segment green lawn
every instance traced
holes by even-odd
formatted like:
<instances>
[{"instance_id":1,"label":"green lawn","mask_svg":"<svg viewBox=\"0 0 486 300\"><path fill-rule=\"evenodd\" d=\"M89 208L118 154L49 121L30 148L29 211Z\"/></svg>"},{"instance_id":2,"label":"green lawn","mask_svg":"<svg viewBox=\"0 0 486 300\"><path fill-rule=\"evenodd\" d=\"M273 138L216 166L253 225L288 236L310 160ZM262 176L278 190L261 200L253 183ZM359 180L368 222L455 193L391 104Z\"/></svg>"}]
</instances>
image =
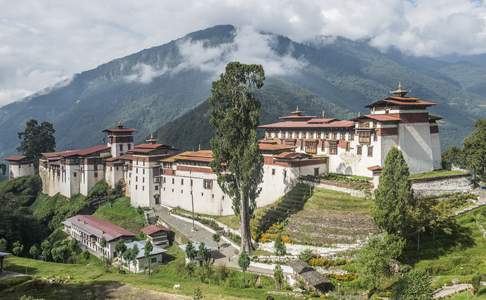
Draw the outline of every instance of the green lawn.
<instances>
[{"instance_id":1,"label":"green lawn","mask_svg":"<svg viewBox=\"0 0 486 300\"><path fill-rule=\"evenodd\" d=\"M142 211L137 209L130 206L130 199L126 197L116 199L112 204L107 203L98 208L94 214L98 218L106 220L118 225L136 234L141 228L145 226L145 219Z\"/></svg>"},{"instance_id":2,"label":"green lawn","mask_svg":"<svg viewBox=\"0 0 486 300\"><path fill-rule=\"evenodd\" d=\"M455 175L459 175L466 174L464 171L458 170L435 170L435 171L420 173L409 176L411 177L408 178L412 180L421 179L438 178L442 177L446 177Z\"/></svg>"},{"instance_id":3,"label":"green lawn","mask_svg":"<svg viewBox=\"0 0 486 300\"><path fill-rule=\"evenodd\" d=\"M414 261L418 261L414 264L414 268L428 271L434 278L434 287L440 287L445 283L449 283L456 279L460 282L468 282L476 272L486 275L486 240L479 228L476 219L486 217L486 206L476 210L459 217L457 220L458 226L449 234L443 234L437 235L434 242L431 237L423 237L420 251L413 250L409 252L409 256Z\"/></svg>"},{"instance_id":4,"label":"green lawn","mask_svg":"<svg viewBox=\"0 0 486 300\"><path fill-rule=\"evenodd\" d=\"M12 298L18 297L24 294L51 299L65 299L67 289L75 299L85 299L90 290L97 285L116 284L126 284L137 287L163 292L192 295L194 290L199 287L203 292L205 299L265 299L269 292L273 291L273 280L266 278L261 278L262 288L243 288L231 287L228 283L220 285L216 283L209 284L201 283L196 276L189 278L181 274L180 270L184 255L177 246L172 246L167 253L173 258L168 264L164 265L150 277L142 274L120 274L115 270L106 271L100 262L87 265L63 264L46 262L24 258L14 257L8 257L7 270L27 273L35 278L47 278L58 277L67 280L60 286L46 288L38 287L32 288L19 286L11 291L2 291L2 295ZM232 271L233 277L241 282L241 273ZM177 290L172 289L175 284L180 284L181 288ZM284 297L275 297L275 299L291 299ZM247 278L251 277L247 273Z\"/></svg>"},{"instance_id":5,"label":"green lawn","mask_svg":"<svg viewBox=\"0 0 486 300\"><path fill-rule=\"evenodd\" d=\"M451 300L486 300L486 288L484 288L480 290L479 295L475 296L474 296L469 292L463 292L455 295L449 298L446 299Z\"/></svg>"}]
</instances>

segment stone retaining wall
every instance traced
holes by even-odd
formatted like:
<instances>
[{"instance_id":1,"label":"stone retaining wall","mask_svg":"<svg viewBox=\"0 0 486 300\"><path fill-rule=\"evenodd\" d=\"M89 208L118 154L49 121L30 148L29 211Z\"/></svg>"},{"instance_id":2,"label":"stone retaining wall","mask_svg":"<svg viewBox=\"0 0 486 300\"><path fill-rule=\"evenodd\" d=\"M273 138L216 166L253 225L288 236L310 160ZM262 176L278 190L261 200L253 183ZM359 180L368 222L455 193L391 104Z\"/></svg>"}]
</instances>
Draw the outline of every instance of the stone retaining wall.
<instances>
[{"instance_id":1,"label":"stone retaining wall","mask_svg":"<svg viewBox=\"0 0 486 300\"><path fill-rule=\"evenodd\" d=\"M452 193L469 193L473 191L473 186L470 175L464 175L453 175L446 177L437 178L419 179L412 180L412 188L416 196L435 196L443 194Z\"/></svg>"}]
</instances>

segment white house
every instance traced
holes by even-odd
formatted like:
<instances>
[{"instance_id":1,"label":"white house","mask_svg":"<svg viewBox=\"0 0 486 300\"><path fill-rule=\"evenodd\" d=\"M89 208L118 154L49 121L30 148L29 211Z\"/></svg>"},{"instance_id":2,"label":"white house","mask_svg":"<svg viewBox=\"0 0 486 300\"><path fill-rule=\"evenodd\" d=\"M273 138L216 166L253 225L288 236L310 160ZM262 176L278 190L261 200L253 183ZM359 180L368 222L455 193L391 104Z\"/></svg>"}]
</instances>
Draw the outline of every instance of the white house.
<instances>
[{"instance_id":1,"label":"white house","mask_svg":"<svg viewBox=\"0 0 486 300\"><path fill-rule=\"evenodd\" d=\"M139 273L144 271L144 270L148 269L150 262L150 267L153 268L163 263L163 253L167 251L159 246L153 244L153 248L149 255L149 258L145 257L145 253L144 249L145 247L146 241L133 241L125 244L128 251L136 247L137 247L139 251L134 260L129 262L122 258L123 266L125 268L131 272Z\"/></svg>"},{"instance_id":2,"label":"white house","mask_svg":"<svg viewBox=\"0 0 486 300\"><path fill-rule=\"evenodd\" d=\"M436 104L432 102L412 97L406 97L407 92L399 85L398 89L392 92L391 96L374 102L367 106L371 110L370 114L350 120L342 120L304 115L298 109L287 116L281 117L279 122L260 126L265 132L265 140L273 141L282 144L295 146L297 152L307 153L317 157L327 157L329 164L329 172L353 175L358 175L371 177L375 171L383 166L387 153L392 147L396 147L402 151L412 174L430 171L441 168L441 153L437 121L441 118L429 114L427 108Z\"/></svg>"},{"instance_id":3,"label":"white house","mask_svg":"<svg viewBox=\"0 0 486 300\"><path fill-rule=\"evenodd\" d=\"M33 162L25 156L23 155L13 155L15 156L10 156L4 159L8 162L8 173L9 179L12 179L24 176L31 176L35 174L35 170Z\"/></svg>"},{"instance_id":4,"label":"white house","mask_svg":"<svg viewBox=\"0 0 486 300\"><path fill-rule=\"evenodd\" d=\"M114 256L115 250L115 246L118 240L131 241L136 235L121 227L104 220L101 220L91 215L77 215L67 219L63 223L65 232L72 238L78 241L81 248L87 250L94 255L98 257L105 257L111 260ZM106 240L106 246L103 247L103 240Z\"/></svg>"}]
</instances>

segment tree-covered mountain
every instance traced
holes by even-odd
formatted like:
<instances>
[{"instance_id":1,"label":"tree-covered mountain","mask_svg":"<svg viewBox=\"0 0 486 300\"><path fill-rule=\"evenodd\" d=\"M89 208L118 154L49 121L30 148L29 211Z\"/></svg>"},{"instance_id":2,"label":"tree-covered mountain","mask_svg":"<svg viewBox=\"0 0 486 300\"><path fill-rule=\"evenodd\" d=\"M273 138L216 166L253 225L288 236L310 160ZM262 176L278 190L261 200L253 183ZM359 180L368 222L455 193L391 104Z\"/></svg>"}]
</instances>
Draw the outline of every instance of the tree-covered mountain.
<instances>
[{"instance_id":1,"label":"tree-covered mountain","mask_svg":"<svg viewBox=\"0 0 486 300\"><path fill-rule=\"evenodd\" d=\"M121 120L127 125L138 128L136 139L141 140L154 130L162 142L189 149L200 145L207 146L211 132L207 121L208 107L206 100L210 92L211 83L222 70L226 62L237 59L244 63L263 63L268 77L260 94L262 104L262 123L274 121L279 116L287 113L297 106L308 113L319 114L324 110L327 116L348 117L356 115L359 111L366 112L365 105L388 94L400 80L409 88L411 95L436 101L438 105L431 110L444 118L441 137L445 144L460 143L478 117L486 115L486 72L478 60L441 60L406 56L396 51L382 52L370 46L364 41L353 41L342 38L328 39L317 39L311 42L296 42L282 36L237 29L230 25L221 25L192 33L180 39L109 62L94 69L76 75L69 81L22 100L0 108L0 155L14 152L18 142L16 134L29 118L54 122L59 149L79 147L101 142L103 138L102 130Z\"/></svg>"}]
</instances>

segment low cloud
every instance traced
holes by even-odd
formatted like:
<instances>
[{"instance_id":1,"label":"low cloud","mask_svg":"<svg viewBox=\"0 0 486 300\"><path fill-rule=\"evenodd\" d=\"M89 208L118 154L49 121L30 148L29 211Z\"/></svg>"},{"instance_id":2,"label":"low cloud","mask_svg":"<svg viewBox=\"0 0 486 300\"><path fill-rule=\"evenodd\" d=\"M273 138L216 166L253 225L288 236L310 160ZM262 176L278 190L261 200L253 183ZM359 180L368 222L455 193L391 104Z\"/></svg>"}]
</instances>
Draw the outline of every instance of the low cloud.
<instances>
[{"instance_id":1,"label":"low cloud","mask_svg":"<svg viewBox=\"0 0 486 300\"><path fill-rule=\"evenodd\" d=\"M148 65L144 63L137 63L137 64L133 66L131 70L133 73L129 75L125 76L125 80L131 82L136 82L140 83L145 84L152 82L153 79L160 76L166 72L167 68L165 67L161 69L157 69L154 67L150 65Z\"/></svg>"},{"instance_id":2,"label":"low cloud","mask_svg":"<svg viewBox=\"0 0 486 300\"><path fill-rule=\"evenodd\" d=\"M260 64L264 67L266 75L270 76L275 75L282 75L297 72L307 65L305 59L298 57L294 57L294 51L290 47L282 56L271 47L276 43L274 35L264 34L250 27L242 27L237 29L233 43L225 43L214 47L206 45L209 43L202 41L197 41L187 40L181 41L178 45L179 52L185 61L177 66L173 71L177 71L189 68L197 68L203 71L217 74L221 73L228 62L237 61L248 64Z\"/></svg>"},{"instance_id":3,"label":"low cloud","mask_svg":"<svg viewBox=\"0 0 486 300\"><path fill-rule=\"evenodd\" d=\"M470 0L390 0L386 1L366 0L337 0L333 1L311 0L300 1L288 0L207 0L167 1L145 0L132 1L98 0L70 1L56 0L50 1L0 0L0 105L12 101L39 90L75 73L90 69L115 58L124 56L149 47L160 45L194 31L220 24L230 24L283 35L297 41L315 40L316 36L341 36L351 39L365 39L373 46L385 51L390 48L395 48L410 55L435 57L452 54L468 55L486 53L486 5L484 1ZM289 68L298 70L302 62L292 56L277 58L268 49L269 42L262 38L248 33L249 45L245 44L245 35L238 35L238 48L222 49L203 49L204 53L198 55L195 51L203 46L186 44L181 47L195 63L202 59L202 68L219 70L221 66L212 59L213 55L222 55L226 58L250 62L263 62L269 74L280 74ZM149 82L163 69L157 67L152 70L142 66L134 80Z\"/></svg>"}]
</instances>

